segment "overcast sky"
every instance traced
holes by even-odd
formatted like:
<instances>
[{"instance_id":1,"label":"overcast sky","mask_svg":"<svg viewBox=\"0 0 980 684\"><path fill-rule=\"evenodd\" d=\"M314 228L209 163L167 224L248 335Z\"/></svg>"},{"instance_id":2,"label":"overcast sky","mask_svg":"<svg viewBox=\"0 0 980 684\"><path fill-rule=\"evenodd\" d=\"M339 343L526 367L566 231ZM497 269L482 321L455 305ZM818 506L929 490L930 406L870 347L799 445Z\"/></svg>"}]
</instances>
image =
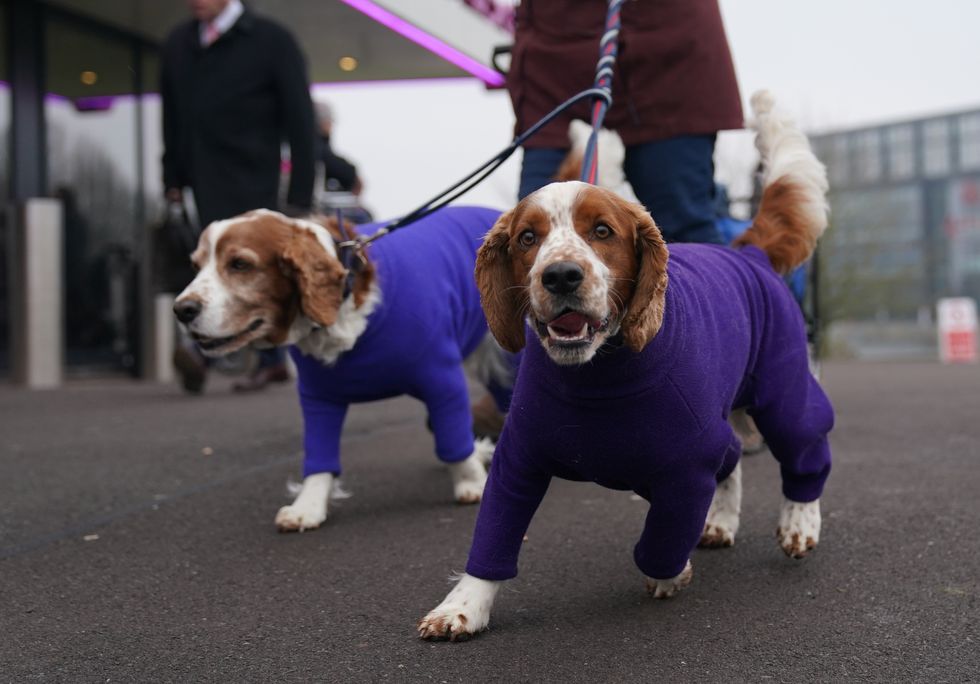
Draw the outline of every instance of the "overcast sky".
<instances>
[{"instance_id":1,"label":"overcast sky","mask_svg":"<svg viewBox=\"0 0 980 684\"><path fill-rule=\"evenodd\" d=\"M721 0L721 6L744 99L761 86L774 90L785 103L790 104L809 128L826 129L906 118L955 109L980 108L980 3L973 0L815 0Z\"/></svg>"},{"instance_id":2,"label":"overcast sky","mask_svg":"<svg viewBox=\"0 0 980 684\"><path fill-rule=\"evenodd\" d=\"M916 117L949 110L980 108L980 3L972 0L933 0L924 3L905 0L720 0L744 101L758 88L767 87L811 130L825 130ZM513 116L504 92L487 92L471 81L377 86L328 86L315 92L334 103L339 119L335 133L336 147L358 163L367 182L365 200L381 218L406 212L497 152L512 136ZM518 170L516 159L467 196L467 201L505 207L514 200ZM737 175L752 168L751 141L736 134L724 134L719 144L719 172Z\"/></svg>"}]
</instances>

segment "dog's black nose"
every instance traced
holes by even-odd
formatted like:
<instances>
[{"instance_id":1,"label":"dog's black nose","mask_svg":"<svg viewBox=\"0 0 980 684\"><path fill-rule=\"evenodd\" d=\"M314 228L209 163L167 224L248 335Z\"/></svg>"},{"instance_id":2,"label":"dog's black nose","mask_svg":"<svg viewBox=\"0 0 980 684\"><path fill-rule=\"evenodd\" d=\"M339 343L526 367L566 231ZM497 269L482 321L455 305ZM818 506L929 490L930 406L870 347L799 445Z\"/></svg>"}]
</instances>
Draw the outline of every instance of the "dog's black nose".
<instances>
[{"instance_id":1,"label":"dog's black nose","mask_svg":"<svg viewBox=\"0 0 980 684\"><path fill-rule=\"evenodd\" d=\"M178 320L182 323L187 324L194 320L201 312L202 306L199 301L192 299L185 300L176 302L173 308L175 314Z\"/></svg>"},{"instance_id":2,"label":"dog's black nose","mask_svg":"<svg viewBox=\"0 0 980 684\"><path fill-rule=\"evenodd\" d=\"M545 268L542 274L542 285L553 294L569 294L578 289L584 279L584 270L575 262L564 261L554 263Z\"/></svg>"}]
</instances>

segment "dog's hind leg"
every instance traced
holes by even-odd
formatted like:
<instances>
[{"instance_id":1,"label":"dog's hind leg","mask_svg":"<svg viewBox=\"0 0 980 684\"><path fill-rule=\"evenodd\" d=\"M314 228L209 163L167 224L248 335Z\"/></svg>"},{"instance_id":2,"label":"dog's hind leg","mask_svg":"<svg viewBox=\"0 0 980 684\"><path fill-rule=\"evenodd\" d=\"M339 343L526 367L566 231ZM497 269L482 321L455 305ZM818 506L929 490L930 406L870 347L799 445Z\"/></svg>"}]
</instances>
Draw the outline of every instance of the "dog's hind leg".
<instances>
[{"instance_id":1,"label":"dog's hind leg","mask_svg":"<svg viewBox=\"0 0 980 684\"><path fill-rule=\"evenodd\" d=\"M699 544L703 548L719 548L733 546L739 526L742 494L741 464L739 463L727 478L719 483L711 502Z\"/></svg>"},{"instance_id":2,"label":"dog's hind leg","mask_svg":"<svg viewBox=\"0 0 980 684\"><path fill-rule=\"evenodd\" d=\"M454 500L458 503L464 504L477 503L481 500L487 477L487 466L492 458L494 448L493 443L486 439L477 439L474 444L474 451L470 456L462 461L448 464L454 488Z\"/></svg>"},{"instance_id":3,"label":"dog's hind leg","mask_svg":"<svg viewBox=\"0 0 980 684\"><path fill-rule=\"evenodd\" d=\"M818 544L821 524L819 500L831 467L831 458L827 435L833 424L833 412L829 402L816 381L810 374L804 357L797 381L783 384L760 403L754 414L757 424L771 451L780 464L784 502L781 508L776 535L780 547L789 557L802 558Z\"/></svg>"},{"instance_id":4,"label":"dog's hind leg","mask_svg":"<svg viewBox=\"0 0 980 684\"><path fill-rule=\"evenodd\" d=\"M765 443L756 426L754 421L745 408L733 409L729 416L729 423L735 431L742 445L742 455L753 455L762 451L765 449Z\"/></svg>"},{"instance_id":5,"label":"dog's hind leg","mask_svg":"<svg viewBox=\"0 0 980 684\"><path fill-rule=\"evenodd\" d=\"M801 503L786 499L781 509L776 535L781 548L788 556L798 559L804 557L818 545L821 527L821 517L819 499L809 502Z\"/></svg>"},{"instance_id":6,"label":"dog's hind leg","mask_svg":"<svg viewBox=\"0 0 980 684\"><path fill-rule=\"evenodd\" d=\"M436 453L439 459L448 464L453 485L454 499L457 503L469 504L478 503L481 499L487 476L486 465L493 453L493 444L486 440L474 440L467 385L462 365L458 363L428 367L421 374L427 382L420 394L428 409L430 425L435 439Z\"/></svg>"},{"instance_id":7,"label":"dog's hind leg","mask_svg":"<svg viewBox=\"0 0 980 684\"><path fill-rule=\"evenodd\" d=\"M464 360L464 367L468 375L486 389L487 393L472 405L473 427L474 434L478 437L485 437L495 441L499 438L510 402L521 353L514 354L503 350L488 332L476 349Z\"/></svg>"}]
</instances>

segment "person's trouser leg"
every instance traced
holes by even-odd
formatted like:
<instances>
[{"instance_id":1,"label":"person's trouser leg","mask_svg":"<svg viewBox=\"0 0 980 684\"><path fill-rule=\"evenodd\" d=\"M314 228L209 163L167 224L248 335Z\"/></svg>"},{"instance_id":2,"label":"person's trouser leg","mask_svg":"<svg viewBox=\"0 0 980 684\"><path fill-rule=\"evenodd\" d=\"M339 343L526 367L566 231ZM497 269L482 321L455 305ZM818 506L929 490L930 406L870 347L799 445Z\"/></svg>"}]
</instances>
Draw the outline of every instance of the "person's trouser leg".
<instances>
[{"instance_id":1,"label":"person's trouser leg","mask_svg":"<svg viewBox=\"0 0 980 684\"><path fill-rule=\"evenodd\" d=\"M723 244L723 240L715 224L714 196L715 192L713 159L715 135L686 136L629 146L626 150L624 169L637 197L652 215L667 242L698 242Z\"/></svg>"},{"instance_id":2,"label":"person's trouser leg","mask_svg":"<svg viewBox=\"0 0 980 684\"><path fill-rule=\"evenodd\" d=\"M259 357L258 369L267 368L285 363L285 350L281 346L268 349L262 349L258 351L258 359Z\"/></svg>"},{"instance_id":3,"label":"person's trouser leg","mask_svg":"<svg viewBox=\"0 0 980 684\"><path fill-rule=\"evenodd\" d=\"M521 171L518 197L519 201L535 191L554 181L554 177L568 152L568 149L554 148L525 148Z\"/></svg>"}]
</instances>

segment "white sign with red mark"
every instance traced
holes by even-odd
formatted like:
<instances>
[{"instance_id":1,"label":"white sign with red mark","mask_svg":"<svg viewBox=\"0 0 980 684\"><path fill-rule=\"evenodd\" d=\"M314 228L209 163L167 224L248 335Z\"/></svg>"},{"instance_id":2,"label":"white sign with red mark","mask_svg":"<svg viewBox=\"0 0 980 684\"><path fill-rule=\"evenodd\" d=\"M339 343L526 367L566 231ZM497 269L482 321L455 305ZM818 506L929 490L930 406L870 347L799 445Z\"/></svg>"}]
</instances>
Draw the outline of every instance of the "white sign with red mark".
<instances>
[{"instance_id":1,"label":"white sign with red mark","mask_svg":"<svg viewBox=\"0 0 980 684\"><path fill-rule=\"evenodd\" d=\"M978 324L976 302L970 297L955 297L938 300L938 327L940 360L944 363L974 363L978 362L977 341Z\"/></svg>"}]
</instances>

